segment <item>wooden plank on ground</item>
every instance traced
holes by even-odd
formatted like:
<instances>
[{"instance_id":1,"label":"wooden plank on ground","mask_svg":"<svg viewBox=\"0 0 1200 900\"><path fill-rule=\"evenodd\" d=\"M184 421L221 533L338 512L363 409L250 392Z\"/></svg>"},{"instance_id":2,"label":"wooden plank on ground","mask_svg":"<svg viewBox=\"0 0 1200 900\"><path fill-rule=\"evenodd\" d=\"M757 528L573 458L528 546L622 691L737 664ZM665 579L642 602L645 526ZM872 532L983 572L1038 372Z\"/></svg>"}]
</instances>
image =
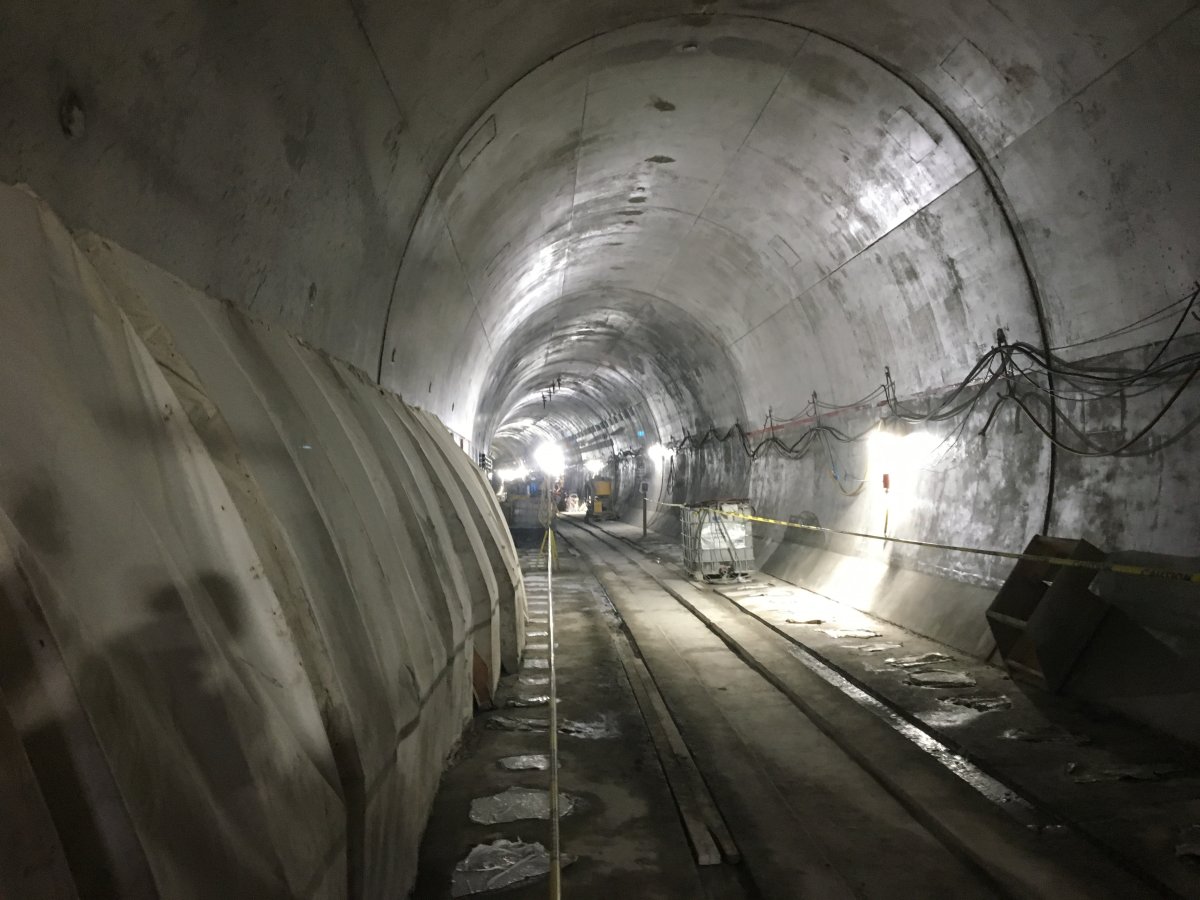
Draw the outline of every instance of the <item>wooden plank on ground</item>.
<instances>
[{"instance_id":1,"label":"wooden plank on ground","mask_svg":"<svg viewBox=\"0 0 1200 900\"><path fill-rule=\"evenodd\" d=\"M636 666L636 661L624 635L615 635L614 643L655 747L699 866L719 865L723 862L721 851L710 831L704 807L697 797L691 780L687 776L664 727L664 723Z\"/></svg>"},{"instance_id":2,"label":"wooden plank on ground","mask_svg":"<svg viewBox=\"0 0 1200 900\"><path fill-rule=\"evenodd\" d=\"M698 768L661 695L646 664L640 659L635 659L634 664L646 687L649 698L660 718L666 735L702 811L705 823L713 837L721 847L724 856L731 864L740 861L740 854L724 820L701 775Z\"/></svg>"}]
</instances>

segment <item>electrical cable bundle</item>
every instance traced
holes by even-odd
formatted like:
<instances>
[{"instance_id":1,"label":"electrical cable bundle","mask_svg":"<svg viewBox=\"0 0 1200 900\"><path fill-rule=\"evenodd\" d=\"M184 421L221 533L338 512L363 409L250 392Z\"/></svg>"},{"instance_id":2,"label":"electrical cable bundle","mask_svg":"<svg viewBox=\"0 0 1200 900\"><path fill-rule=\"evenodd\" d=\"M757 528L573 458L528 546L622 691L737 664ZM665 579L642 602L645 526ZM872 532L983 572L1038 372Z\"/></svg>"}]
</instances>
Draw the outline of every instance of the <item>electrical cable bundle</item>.
<instances>
[{"instance_id":1,"label":"electrical cable bundle","mask_svg":"<svg viewBox=\"0 0 1200 900\"><path fill-rule=\"evenodd\" d=\"M1166 311L1185 304L1173 329L1151 360L1142 369L1075 363L1024 342L1007 343L999 331L997 344L979 360L965 379L928 412L919 414L899 404L890 371L885 370L885 399L893 415L909 423L947 420L962 415L965 423L983 396L997 383L1004 384L979 434L985 436L1002 407L1011 402L1059 449L1083 457L1130 457L1151 455L1178 441L1200 424L1200 417L1191 420L1153 446L1134 449L1161 421L1200 372L1200 352L1185 353L1170 359L1163 358L1189 316L1199 319L1194 310L1200 294L1200 284L1190 294L1165 307ZM1086 403L1116 398L1129 399L1160 390L1178 378L1183 378L1163 406L1132 437L1115 447L1103 445L1076 425L1055 401ZM1073 346L1090 343L1163 321L1161 310L1124 327ZM1079 442L1071 444L1058 437L1056 425L1061 423ZM1077 396L1068 396L1058 385L1067 385Z\"/></svg>"},{"instance_id":2,"label":"electrical cable bundle","mask_svg":"<svg viewBox=\"0 0 1200 900\"><path fill-rule=\"evenodd\" d=\"M802 459L814 448L823 448L829 457L831 474L843 493L853 495L862 489L862 480L848 476L838 462L833 442L852 443L864 440L877 425L851 435L819 421L821 413L865 408L881 395L890 419L910 424L958 422L941 444L950 444L942 459L958 444L973 413L995 387L1000 390L978 435L985 436L1002 407L1011 402L1059 449L1083 457L1132 457L1153 454L1182 439L1200 424L1200 417L1189 420L1173 433L1149 447L1136 448L1154 430L1200 372L1200 350L1163 359L1189 316L1199 321L1200 284L1196 284L1191 293L1146 316L1102 335L1054 349L1062 350L1120 337L1166 321L1182 306L1172 331L1147 364L1140 368L1075 363L1023 341L1009 343L999 330L996 344L978 359L964 378L923 413L901 402L889 367L884 369L884 383L861 399L841 406L820 401L815 392L802 412L779 422L769 410L763 430L771 434L755 444L739 422L722 433L715 426L700 434L687 434L673 446L676 451L697 451L714 442L736 441L752 462L770 452L791 459ZM1178 379L1182 379L1163 406L1134 435L1116 447L1103 445L1073 422L1056 401L1084 404L1116 398L1126 400L1162 390ZM790 444L773 433L795 422L819 419ZM1059 439L1057 425L1063 426L1078 442L1072 443ZM848 492L843 482L857 482L858 488Z\"/></svg>"},{"instance_id":3,"label":"electrical cable bundle","mask_svg":"<svg viewBox=\"0 0 1200 900\"><path fill-rule=\"evenodd\" d=\"M844 443L858 442L864 439L874 426L852 435L834 427L819 423L813 425L804 431L797 440L787 443L773 433L755 444L740 423L736 423L722 435L714 426L701 435L687 434L674 446L674 450L699 450L713 442L723 443L736 439L747 456L753 461L772 451L791 459L802 459L822 437Z\"/></svg>"}]
</instances>

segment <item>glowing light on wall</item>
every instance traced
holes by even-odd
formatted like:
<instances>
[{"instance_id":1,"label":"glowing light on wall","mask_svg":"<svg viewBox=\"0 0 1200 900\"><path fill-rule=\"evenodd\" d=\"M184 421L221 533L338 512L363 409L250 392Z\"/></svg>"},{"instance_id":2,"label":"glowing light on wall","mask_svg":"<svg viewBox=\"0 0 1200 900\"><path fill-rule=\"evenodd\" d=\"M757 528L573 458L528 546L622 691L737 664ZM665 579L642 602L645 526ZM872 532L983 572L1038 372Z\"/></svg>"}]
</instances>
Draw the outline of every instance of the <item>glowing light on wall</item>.
<instances>
[{"instance_id":1,"label":"glowing light on wall","mask_svg":"<svg viewBox=\"0 0 1200 900\"><path fill-rule=\"evenodd\" d=\"M889 473L894 481L900 479L911 483L913 477L922 467L928 463L931 455L938 445L936 436L924 431L916 431L902 435L880 429L874 432L870 439L870 460L871 468L874 473Z\"/></svg>"},{"instance_id":2,"label":"glowing light on wall","mask_svg":"<svg viewBox=\"0 0 1200 900\"><path fill-rule=\"evenodd\" d=\"M555 477L562 475L565 469L564 451L558 444L551 442L544 442L534 452L534 459L538 469L547 475Z\"/></svg>"},{"instance_id":3,"label":"glowing light on wall","mask_svg":"<svg viewBox=\"0 0 1200 900\"><path fill-rule=\"evenodd\" d=\"M606 464L604 460L598 458L594 458L585 461L584 466L590 475L594 477L600 473L604 469Z\"/></svg>"},{"instance_id":4,"label":"glowing light on wall","mask_svg":"<svg viewBox=\"0 0 1200 900\"><path fill-rule=\"evenodd\" d=\"M666 460L674 456L674 451L659 442L649 447L647 451L649 455L655 462L660 464Z\"/></svg>"},{"instance_id":5,"label":"glowing light on wall","mask_svg":"<svg viewBox=\"0 0 1200 900\"><path fill-rule=\"evenodd\" d=\"M899 434L881 429L872 434L869 445L869 470L878 490L882 491L884 503L883 533L892 533L900 520L910 512L917 500L917 483L920 470L929 463L931 455L939 443L937 437L925 431L916 431L906 434Z\"/></svg>"},{"instance_id":6,"label":"glowing light on wall","mask_svg":"<svg viewBox=\"0 0 1200 900\"><path fill-rule=\"evenodd\" d=\"M503 482L518 480L523 480L529 475L529 469L523 464L511 467L500 468L495 471L496 476Z\"/></svg>"}]
</instances>

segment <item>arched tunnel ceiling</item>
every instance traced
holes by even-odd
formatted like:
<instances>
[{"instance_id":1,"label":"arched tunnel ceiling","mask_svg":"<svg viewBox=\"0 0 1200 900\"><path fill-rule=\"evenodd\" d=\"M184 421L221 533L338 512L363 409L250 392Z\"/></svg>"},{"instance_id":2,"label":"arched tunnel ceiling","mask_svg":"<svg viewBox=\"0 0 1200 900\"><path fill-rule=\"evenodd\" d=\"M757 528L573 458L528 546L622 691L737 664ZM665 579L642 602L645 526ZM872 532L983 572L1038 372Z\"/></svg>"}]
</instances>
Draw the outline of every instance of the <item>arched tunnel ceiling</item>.
<instances>
[{"instance_id":1,"label":"arched tunnel ceiling","mask_svg":"<svg viewBox=\"0 0 1200 900\"><path fill-rule=\"evenodd\" d=\"M604 409L628 407L630 391L661 395L662 384L680 384L684 396L656 406L656 432L751 415L801 389L844 397L879 383L883 365L895 366L913 392L941 386L969 364L1000 326L1035 335L1034 310L1005 222L974 160L942 117L899 78L856 51L802 29L754 19L713 16L703 26L677 21L632 26L578 45L537 69L502 95L465 137L436 182L400 272L396 294L414 299L388 337L403 369L436 370L428 334L452 335L472 367L451 363L439 387L480 410L475 436L484 444L509 417L526 421L541 403L536 390L564 373L609 372L613 396L588 402ZM620 331L605 340L569 341L588 313L607 314L607 294L640 297L642 313L622 310ZM548 432L571 432L589 424L581 401L547 407ZM705 355L714 374L701 390L687 356ZM988 295L962 287L965 278L989 287Z\"/></svg>"},{"instance_id":2,"label":"arched tunnel ceiling","mask_svg":"<svg viewBox=\"0 0 1200 900\"><path fill-rule=\"evenodd\" d=\"M839 399L892 363L903 390L940 383L1001 322L1017 335L1037 339L1027 281L1004 218L945 122L956 119L976 159L991 162L1039 285L1050 339L1058 345L1092 339L1161 306L1197 277L1193 190L1200 177L1192 110L1200 101L1200 11L1191 0L870 0L717 0L616 0L598 5L442 0L218 4L176 0L142 11L112 0L80 4L50 0L0 7L0 177L32 185L74 228L98 231L195 285L368 371L464 433L487 438L474 421L484 389L499 377L504 334L555 295L553 274L569 273L568 295L603 288L595 275L672 300L726 348L748 420L815 390ZM884 184L865 167L845 178L836 151L844 138L855 154L884 151L874 165L901 180ZM87 111L84 135L63 135L59 103L75 93ZM896 112L903 107L935 142L941 163L910 158L924 142ZM702 105L683 101L694 78L704 83ZM709 400L685 416L726 416ZM572 261L608 255L607 270ZM873 184L878 196L857 202L857 190ZM709 232L728 253L706 253ZM629 202L639 184L648 190L643 205ZM871 226L893 229L871 245ZM821 56L841 69L807 66Z\"/></svg>"},{"instance_id":3,"label":"arched tunnel ceiling","mask_svg":"<svg viewBox=\"0 0 1200 900\"><path fill-rule=\"evenodd\" d=\"M691 425L703 417L702 408L728 420L738 415L742 407L728 356L721 344L688 313L654 296L610 285L562 298L533 314L501 346L492 367L497 374L480 400L479 428L495 435L494 447L499 455L521 456L520 446L533 440L579 434L599 426L624 422L652 430L649 440L681 436L678 432L657 434L661 423L682 421Z\"/></svg>"}]
</instances>

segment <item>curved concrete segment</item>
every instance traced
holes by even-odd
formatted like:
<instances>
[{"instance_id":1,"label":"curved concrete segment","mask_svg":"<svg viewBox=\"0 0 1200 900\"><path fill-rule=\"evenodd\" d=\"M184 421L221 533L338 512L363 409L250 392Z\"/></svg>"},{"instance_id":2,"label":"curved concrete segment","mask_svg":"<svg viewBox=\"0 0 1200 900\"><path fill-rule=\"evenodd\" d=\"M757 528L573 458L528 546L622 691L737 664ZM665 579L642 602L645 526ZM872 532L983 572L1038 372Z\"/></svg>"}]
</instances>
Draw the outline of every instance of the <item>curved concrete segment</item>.
<instances>
[{"instance_id":1,"label":"curved concrete segment","mask_svg":"<svg viewBox=\"0 0 1200 900\"><path fill-rule=\"evenodd\" d=\"M1092 340L1159 311L1195 278L1195 254L1170 237L1163 259L1147 235L1169 235L1185 210L1172 198L1145 213L1146 235L1086 212L1093 230L1110 235L1094 263L1107 271L1118 259L1144 274L1146 290L1133 290L1126 276L1102 285L1074 260L1054 203L1079 208L1090 190L1113 210L1139 203L1119 178L1099 187L1097 167L1117 167L1174 199L1144 158L1199 179L1193 154L1180 156L1170 112L1138 151L1126 131L1156 100L1154 84L1183 89L1197 16L1184 15L1153 36L1130 20L1120 39L1134 42L1119 72L1072 70L1051 90L1052 62L1005 68L982 36L946 38L939 56L899 18L891 24L915 41L902 54L872 26L823 13L792 24L783 6L773 19L717 14L621 26L567 48L512 83L466 128L433 183L403 255L380 362L382 382L425 400L453 426L504 460L527 459L542 440L563 440L574 458L632 451L741 423L755 444L773 436L790 445L816 422L860 436L881 418L877 388L890 372L900 402L919 410L946 393L999 338L1053 344L1075 360L1129 348L1103 364L1138 363L1138 348L1165 336L1174 318L1115 339ZM1189 554L1195 521L1183 506L1140 504L1134 494L1185 481L1191 437L1158 455L1091 460L1060 453L1015 411L991 424L987 441L961 439L980 432L998 392L976 406L970 419L924 426L937 451L899 475L903 496L879 489L884 454L862 440L789 461L769 452L751 465L734 442L666 461L621 465L621 499L638 516L635 485L649 480L653 499L681 501L745 494L775 517L809 513L834 528L899 533L922 540L1018 550L1037 531L1087 535L1106 547L1147 545ZM1007 570L986 560L861 543L840 549L938 577L995 587ZM1156 412L1165 392L1145 395L1124 411L1051 399L1073 426L1089 434L1128 435ZM1070 82L1100 118L1084 122L1059 90ZM1192 391L1161 429L1172 434L1196 412ZM773 553L780 536L766 528L761 556ZM841 564L846 583L873 575ZM1046 135L1058 131L1061 151L1052 161ZM812 572L839 567L833 559L805 563ZM809 585L833 593L837 585L822 577ZM1151 55L1162 62L1154 77L1143 66ZM832 409L865 396L861 409ZM987 640L980 624L968 644ZM925 619L947 613L938 602ZM1013 93L1032 105L1018 111Z\"/></svg>"},{"instance_id":2,"label":"curved concrete segment","mask_svg":"<svg viewBox=\"0 0 1200 900\"><path fill-rule=\"evenodd\" d=\"M442 299L398 314L386 346L401 361L384 365L383 378L406 390L416 390L420 359L434 351L426 337L441 328L465 332L492 368L448 369L432 390L470 398L480 377L510 380L536 360L541 382L550 373L566 374L570 389L549 416L568 434L575 416L590 422L612 411L631 391L610 388L606 370L641 375L633 401L655 397L655 381L697 387L695 355L716 375L690 404L665 396L646 416L665 434L756 414L764 399L802 375L810 390L858 397L880 381L884 359L908 361L906 385L913 393L940 386L969 364L994 333L996 305L1005 308L1010 329L1036 328L1011 241L972 157L942 116L896 76L865 56L807 30L750 19L716 16L701 28L676 20L619 29L562 53L509 88L476 123L497 135L463 166L477 139L470 131L439 176L414 232L397 284L398 295ZM938 273L957 264L956 244L975 254L971 279L1006 286L1002 304L961 292L934 306L948 286ZM485 387L481 409L520 418L543 387L531 372L497 398ZM623 296L641 303L601 342L576 309L596 313ZM622 351L636 354L665 373L655 378L620 360ZM460 266L446 267L439 244L452 244ZM944 232L967 225L973 230L948 246ZM583 396L591 381L603 386L600 404ZM938 341L952 321L958 340ZM902 302L884 302L899 287Z\"/></svg>"},{"instance_id":3,"label":"curved concrete segment","mask_svg":"<svg viewBox=\"0 0 1200 900\"><path fill-rule=\"evenodd\" d=\"M466 471L449 472L463 452L410 408L335 361L206 297L102 238L84 237L82 250L36 197L7 187L0 194L6 383L4 420L24 427L4 430L5 488L0 500L4 555L4 691L81 896L379 896L403 893L412 878L415 848L440 770L476 700L487 703L501 670L500 624L523 631L523 590L507 536L492 526L495 511ZM69 759L85 765L73 790L56 786ZM34 384L54 385L51 403Z\"/></svg>"}]
</instances>

